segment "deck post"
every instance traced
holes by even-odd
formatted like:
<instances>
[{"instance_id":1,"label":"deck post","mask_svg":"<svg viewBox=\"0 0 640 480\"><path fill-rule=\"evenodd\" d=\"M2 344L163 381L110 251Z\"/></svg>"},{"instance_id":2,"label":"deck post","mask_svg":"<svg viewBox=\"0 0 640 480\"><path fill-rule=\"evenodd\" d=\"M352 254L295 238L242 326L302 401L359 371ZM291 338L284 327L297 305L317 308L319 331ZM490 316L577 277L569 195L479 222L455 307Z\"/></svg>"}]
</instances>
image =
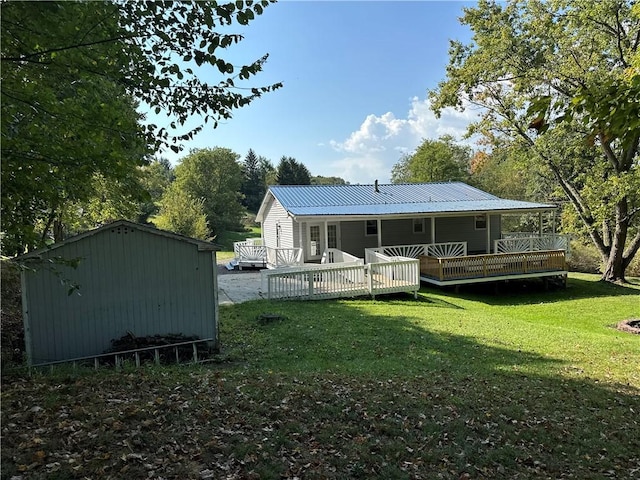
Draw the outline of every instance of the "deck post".
<instances>
[{"instance_id":1,"label":"deck post","mask_svg":"<svg viewBox=\"0 0 640 480\"><path fill-rule=\"evenodd\" d=\"M377 234L378 248L382 247L382 236L381 223L381 219L379 218L377 218Z\"/></svg>"},{"instance_id":2,"label":"deck post","mask_svg":"<svg viewBox=\"0 0 640 480\"><path fill-rule=\"evenodd\" d=\"M324 230L324 242L325 242L324 246L320 245L320 251L323 252L328 249L328 224L327 220L324 220L323 224Z\"/></svg>"}]
</instances>

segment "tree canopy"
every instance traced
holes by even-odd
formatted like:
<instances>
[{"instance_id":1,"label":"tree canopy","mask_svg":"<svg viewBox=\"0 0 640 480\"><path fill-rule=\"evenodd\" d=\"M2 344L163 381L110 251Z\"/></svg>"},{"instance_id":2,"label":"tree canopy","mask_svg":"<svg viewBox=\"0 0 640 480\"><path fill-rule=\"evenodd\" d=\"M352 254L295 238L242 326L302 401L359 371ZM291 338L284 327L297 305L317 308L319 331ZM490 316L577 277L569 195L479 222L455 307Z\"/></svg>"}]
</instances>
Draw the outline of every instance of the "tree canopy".
<instances>
[{"instance_id":1,"label":"tree canopy","mask_svg":"<svg viewBox=\"0 0 640 480\"><path fill-rule=\"evenodd\" d=\"M247 105L265 93L280 88L280 84L256 87L246 83L263 69L266 55L247 65L237 66L225 59L227 49L242 40L241 34L227 33L234 23L245 25L261 14L270 2L125 2L103 1L79 2L1 2L1 58L2 211L3 253L19 253L43 240L54 221L60 221L62 206L85 202L91 194L91 180L98 175L106 180L125 182L147 159L150 152L169 147L178 152L180 142L191 138L207 124L214 126L222 119L230 119L233 110ZM146 122L137 111L141 103L156 113L166 113L176 120L171 125L177 128L198 115L202 120L199 124L179 134ZM209 74L205 77L198 75L198 67L211 66L219 75Z\"/></svg>"},{"instance_id":2,"label":"tree canopy","mask_svg":"<svg viewBox=\"0 0 640 480\"><path fill-rule=\"evenodd\" d=\"M572 205L584 229L600 252L605 266L603 280L624 280L624 272L640 247L640 178L638 156L638 143L640 135L640 72L637 64L640 39L640 19L637 6L626 0L605 0L598 2L587 0L518 0L504 4L487 0L481 0L476 7L466 8L461 21L473 30L473 41L468 45L452 41L446 78L431 95L436 112L447 106L462 108L468 104L484 107L482 119L471 127L471 132L481 134L497 148L517 141L526 147L530 161L539 163Z\"/></svg>"},{"instance_id":3,"label":"tree canopy","mask_svg":"<svg viewBox=\"0 0 640 480\"><path fill-rule=\"evenodd\" d=\"M238 229L245 211L241 203L242 197L241 191L242 177L239 155L227 148L216 147L212 148L193 150L181 160L175 169L175 188L186 194L184 198L190 198L201 202L211 236L215 236L223 231Z\"/></svg>"},{"instance_id":4,"label":"tree canopy","mask_svg":"<svg viewBox=\"0 0 640 480\"><path fill-rule=\"evenodd\" d=\"M340 177L332 176L325 176L317 175L310 178L311 185L347 185L349 182Z\"/></svg>"},{"instance_id":5,"label":"tree canopy","mask_svg":"<svg viewBox=\"0 0 640 480\"><path fill-rule=\"evenodd\" d=\"M451 136L446 135L436 140L425 139L413 154L403 156L398 163L393 166L391 174L391 183L413 183L447 181L463 181L467 179L471 153L470 147L457 144Z\"/></svg>"},{"instance_id":6,"label":"tree canopy","mask_svg":"<svg viewBox=\"0 0 640 480\"><path fill-rule=\"evenodd\" d=\"M267 189L266 177L269 172L269 168L273 168L266 158L259 156L250 148L242 164L243 179L242 186L242 192L244 196L243 203L247 210L254 213L258 211Z\"/></svg>"},{"instance_id":7,"label":"tree canopy","mask_svg":"<svg viewBox=\"0 0 640 480\"><path fill-rule=\"evenodd\" d=\"M281 158L276 170L277 170L276 178L278 185L311 185L311 176L309 171L305 165L292 157L283 156Z\"/></svg>"}]
</instances>

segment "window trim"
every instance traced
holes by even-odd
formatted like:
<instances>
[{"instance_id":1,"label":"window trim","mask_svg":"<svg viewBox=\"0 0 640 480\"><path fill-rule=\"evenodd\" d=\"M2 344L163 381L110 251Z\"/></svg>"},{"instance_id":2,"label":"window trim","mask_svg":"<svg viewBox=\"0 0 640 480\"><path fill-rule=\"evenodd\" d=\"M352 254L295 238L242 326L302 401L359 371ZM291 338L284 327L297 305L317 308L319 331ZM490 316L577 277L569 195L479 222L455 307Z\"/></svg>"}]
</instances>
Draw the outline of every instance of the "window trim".
<instances>
[{"instance_id":1,"label":"window trim","mask_svg":"<svg viewBox=\"0 0 640 480\"><path fill-rule=\"evenodd\" d=\"M482 231L487 230L488 222L488 217L485 213L481 215L475 215L474 218L474 226L476 231ZM484 226L478 226L479 222L484 224Z\"/></svg>"}]
</instances>

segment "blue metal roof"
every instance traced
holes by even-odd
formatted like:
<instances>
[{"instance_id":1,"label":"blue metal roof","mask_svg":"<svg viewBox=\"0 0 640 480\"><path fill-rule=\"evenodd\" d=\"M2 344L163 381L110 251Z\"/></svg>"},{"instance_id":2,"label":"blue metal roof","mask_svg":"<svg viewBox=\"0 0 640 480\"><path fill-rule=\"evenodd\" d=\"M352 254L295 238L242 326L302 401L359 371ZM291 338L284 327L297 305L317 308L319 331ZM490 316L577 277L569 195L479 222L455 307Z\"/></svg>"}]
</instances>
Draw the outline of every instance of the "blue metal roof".
<instances>
[{"instance_id":1,"label":"blue metal roof","mask_svg":"<svg viewBox=\"0 0 640 480\"><path fill-rule=\"evenodd\" d=\"M398 184L379 184L377 191L374 185L282 185L271 186L269 190L288 212L296 216L364 216L449 213L554 209L553 205L502 199L461 182L448 182L444 183Z\"/></svg>"}]
</instances>

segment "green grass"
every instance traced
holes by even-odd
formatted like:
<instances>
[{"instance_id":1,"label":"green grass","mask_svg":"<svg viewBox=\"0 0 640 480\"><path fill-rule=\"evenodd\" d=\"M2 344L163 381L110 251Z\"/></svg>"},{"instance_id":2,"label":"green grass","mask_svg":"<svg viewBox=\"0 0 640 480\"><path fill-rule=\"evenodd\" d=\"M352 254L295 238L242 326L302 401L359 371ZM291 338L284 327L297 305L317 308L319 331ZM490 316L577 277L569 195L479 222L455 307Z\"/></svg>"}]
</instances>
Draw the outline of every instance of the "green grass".
<instances>
[{"instance_id":1,"label":"green grass","mask_svg":"<svg viewBox=\"0 0 640 480\"><path fill-rule=\"evenodd\" d=\"M214 241L217 244L222 248L222 251L229 251L233 252L233 242L243 241L249 238L260 238L261 234L261 229L258 227L249 227L244 231L239 232L231 231L225 231L218 235Z\"/></svg>"},{"instance_id":2,"label":"green grass","mask_svg":"<svg viewBox=\"0 0 640 480\"><path fill-rule=\"evenodd\" d=\"M533 288L505 290L465 289L460 293L423 288L417 301L410 296L318 302L250 302L220 309L223 351L217 363L198 367L143 368L122 373L103 371L93 374L64 373L26 378L6 377L2 393L3 479L21 473L26 478L114 478L118 477L213 478L510 478L638 478L640 474L640 336L619 332L612 326L620 320L640 317L640 284L621 286L599 283L593 275L572 275L567 289L545 292ZM256 320L264 312L283 317L266 325Z\"/></svg>"}]
</instances>

